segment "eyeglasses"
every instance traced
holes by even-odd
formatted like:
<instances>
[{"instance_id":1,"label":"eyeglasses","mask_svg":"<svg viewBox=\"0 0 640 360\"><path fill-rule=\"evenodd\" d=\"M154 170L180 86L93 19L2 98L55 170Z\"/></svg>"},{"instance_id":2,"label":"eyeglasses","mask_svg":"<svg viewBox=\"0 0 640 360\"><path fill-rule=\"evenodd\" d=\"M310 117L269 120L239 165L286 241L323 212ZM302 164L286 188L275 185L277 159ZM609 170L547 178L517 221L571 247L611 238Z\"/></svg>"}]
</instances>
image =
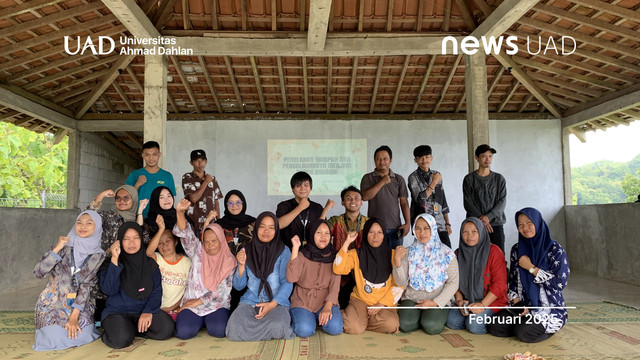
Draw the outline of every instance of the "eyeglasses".
<instances>
[{"instance_id":1,"label":"eyeglasses","mask_svg":"<svg viewBox=\"0 0 640 360\"><path fill-rule=\"evenodd\" d=\"M121 197L119 196L115 196L115 201L117 202L121 201L123 202L127 202L131 200L131 196L125 196Z\"/></svg>"},{"instance_id":2,"label":"eyeglasses","mask_svg":"<svg viewBox=\"0 0 640 360\"><path fill-rule=\"evenodd\" d=\"M232 202L228 202L226 203L228 207L235 206L233 205L239 206L243 205L243 201L239 200L240 201Z\"/></svg>"}]
</instances>

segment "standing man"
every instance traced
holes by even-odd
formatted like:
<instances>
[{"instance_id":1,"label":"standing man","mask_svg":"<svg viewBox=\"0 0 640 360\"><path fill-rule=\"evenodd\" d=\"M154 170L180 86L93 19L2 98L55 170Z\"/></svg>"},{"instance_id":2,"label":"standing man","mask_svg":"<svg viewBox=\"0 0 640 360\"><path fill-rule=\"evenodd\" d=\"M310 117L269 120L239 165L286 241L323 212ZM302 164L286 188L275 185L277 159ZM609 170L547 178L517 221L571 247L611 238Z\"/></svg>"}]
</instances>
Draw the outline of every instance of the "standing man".
<instances>
[{"instance_id":1,"label":"standing man","mask_svg":"<svg viewBox=\"0 0 640 360\"><path fill-rule=\"evenodd\" d=\"M174 198L176 193L174 180L170 172L162 169L157 165L161 156L160 147L156 141L146 141L142 147L142 156L145 164L143 168L136 169L130 173L125 184L133 186L137 189L139 200L148 200L152 192L156 187L165 186L169 188ZM146 219L149 208L148 206L144 208L143 215Z\"/></svg>"},{"instance_id":2,"label":"standing man","mask_svg":"<svg viewBox=\"0 0 640 360\"><path fill-rule=\"evenodd\" d=\"M290 183L294 198L280 202L277 206L276 214L280 229L280 238L283 243L290 248L293 246L291 240L296 234L304 245L310 238L313 242L313 236L308 233L311 223L315 220L320 218L324 219L326 212L320 204L310 200L309 196L312 189L312 177L306 172L301 171L294 174L291 179Z\"/></svg>"},{"instance_id":3,"label":"standing man","mask_svg":"<svg viewBox=\"0 0 640 360\"><path fill-rule=\"evenodd\" d=\"M419 214L426 213L432 215L435 219L438 227L437 232L442 242L446 245L451 248L451 244L449 236L452 232L452 230L448 215L449 209L442 183L442 177L440 173L435 170L429 168L433 159L431 146L427 145L420 145L414 149L413 153L415 162L419 167L408 178L409 189L411 193L411 222L413 222Z\"/></svg>"},{"instance_id":4,"label":"standing man","mask_svg":"<svg viewBox=\"0 0 640 360\"><path fill-rule=\"evenodd\" d=\"M490 170L493 155L497 151L486 144L477 147L475 151L475 158L479 166L477 170L465 176L463 183L463 190L464 206L467 217L476 217L480 219L489 233L491 243L497 245L504 253L504 246L505 238L503 229L506 219L504 212L506 205L506 198L507 194L505 178L500 174Z\"/></svg>"},{"instance_id":5,"label":"standing man","mask_svg":"<svg viewBox=\"0 0 640 360\"><path fill-rule=\"evenodd\" d=\"M214 176L210 174L205 173L205 167L207 163L207 158L204 150L199 149L191 151L190 158L190 163L193 167L193 171L183 175L182 180L182 186L185 197L193 204L188 209L187 214L196 225L195 234L199 233L210 211L215 210L215 219L218 219L220 212L218 200L223 197L219 186Z\"/></svg>"},{"instance_id":6,"label":"standing man","mask_svg":"<svg viewBox=\"0 0 640 360\"><path fill-rule=\"evenodd\" d=\"M368 217L375 217L379 219L386 230L385 237L388 239L389 245L393 250L397 246L402 244L402 240L408 233L411 227L410 218L410 212L408 200L408 193L406 183L402 176L391 171L390 166L392 159L392 151L388 146L384 145L375 150L374 155L375 169L370 173L364 175L361 181L360 187L362 192L362 199L368 202ZM404 224L400 222L400 210L401 208ZM398 207L399 201L400 209Z\"/></svg>"}]
</instances>

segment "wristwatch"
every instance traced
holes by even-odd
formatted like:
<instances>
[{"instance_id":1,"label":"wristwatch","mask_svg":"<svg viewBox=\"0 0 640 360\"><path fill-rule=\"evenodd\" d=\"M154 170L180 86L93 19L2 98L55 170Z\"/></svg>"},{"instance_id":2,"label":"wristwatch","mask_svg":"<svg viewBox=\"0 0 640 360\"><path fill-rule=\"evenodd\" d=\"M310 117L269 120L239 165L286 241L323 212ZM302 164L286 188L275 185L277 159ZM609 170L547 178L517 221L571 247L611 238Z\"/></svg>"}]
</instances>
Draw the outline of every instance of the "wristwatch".
<instances>
[{"instance_id":1,"label":"wristwatch","mask_svg":"<svg viewBox=\"0 0 640 360\"><path fill-rule=\"evenodd\" d=\"M536 266L535 268L535 266L529 269L529 273L533 275L535 271Z\"/></svg>"}]
</instances>

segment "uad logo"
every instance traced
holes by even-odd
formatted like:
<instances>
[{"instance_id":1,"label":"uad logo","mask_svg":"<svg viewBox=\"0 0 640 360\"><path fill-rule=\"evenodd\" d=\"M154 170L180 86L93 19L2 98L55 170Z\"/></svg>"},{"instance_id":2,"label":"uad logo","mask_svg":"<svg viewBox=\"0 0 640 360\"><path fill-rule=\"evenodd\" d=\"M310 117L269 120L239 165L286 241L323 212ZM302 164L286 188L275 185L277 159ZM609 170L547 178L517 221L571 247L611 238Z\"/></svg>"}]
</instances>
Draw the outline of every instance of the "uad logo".
<instances>
[{"instance_id":1,"label":"uad logo","mask_svg":"<svg viewBox=\"0 0 640 360\"><path fill-rule=\"evenodd\" d=\"M97 44L94 44L91 37L87 37L83 45L81 47L81 38L79 37L76 38L76 50L71 52L70 47L70 36L64 36L64 48L66 53L70 55L78 55L76 54L84 55L85 51L90 50L93 55L107 55L111 53L115 50L115 41L111 37L105 36L99 36L98 39Z\"/></svg>"}]
</instances>

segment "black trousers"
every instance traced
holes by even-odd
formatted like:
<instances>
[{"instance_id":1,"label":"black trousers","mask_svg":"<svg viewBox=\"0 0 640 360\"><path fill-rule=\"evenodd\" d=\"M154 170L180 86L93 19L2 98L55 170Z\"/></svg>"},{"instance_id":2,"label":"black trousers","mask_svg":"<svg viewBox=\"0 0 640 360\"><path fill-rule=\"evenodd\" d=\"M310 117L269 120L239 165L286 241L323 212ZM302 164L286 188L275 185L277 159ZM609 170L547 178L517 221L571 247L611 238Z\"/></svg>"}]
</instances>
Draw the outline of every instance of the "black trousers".
<instances>
[{"instance_id":1,"label":"black trousers","mask_svg":"<svg viewBox=\"0 0 640 360\"><path fill-rule=\"evenodd\" d=\"M451 242L447 231L446 230L441 232L439 231L438 230L438 234L441 241L450 248L451 248Z\"/></svg>"},{"instance_id":2,"label":"black trousers","mask_svg":"<svg viewBox=\"0 0 640 360\"><path fill-rule=\"evenodd\" d=\"M532 320L530 324L527 323L527 316L520 316L511 314L508 310L504 309L495 315L491 324L487 324L487 331L491 334L498 337L508 337L515 336L523 342L530 343L536 343L550 338L553 334L545 332L545 329L543 325L534 323Z\"/></svg>"},{"instance_id":3,"label":"black trousers","mask_svg":"<svg viewBox=\"0 0 640 360\"><path fill-rule=\"evenodd\" d=\"M503 225L492 225L493 231L493 233L489 233L491 243L497 245L503 252L504 253L505 252L504 245L505 241L505 237L503 227Z\"/></svg>"},{"instance_id":4,"label":"black trousers","mask_svg":"<svg viewBox=\"0 0 640 360\"><path fill-rule=\"evenodd\" d=\"M153 314L152 322L146 332L142 333L138 333L138 320L141 314L109 314L102 322L102 327L104 331L102 335L102 341L108 346L112 348L123 348L132 344L135 336L139 336L157 340L162 340L167 339L173 336L175 327L173 319L163 310L159 310L157 314Z\"/></svg>"}]
</instances>

